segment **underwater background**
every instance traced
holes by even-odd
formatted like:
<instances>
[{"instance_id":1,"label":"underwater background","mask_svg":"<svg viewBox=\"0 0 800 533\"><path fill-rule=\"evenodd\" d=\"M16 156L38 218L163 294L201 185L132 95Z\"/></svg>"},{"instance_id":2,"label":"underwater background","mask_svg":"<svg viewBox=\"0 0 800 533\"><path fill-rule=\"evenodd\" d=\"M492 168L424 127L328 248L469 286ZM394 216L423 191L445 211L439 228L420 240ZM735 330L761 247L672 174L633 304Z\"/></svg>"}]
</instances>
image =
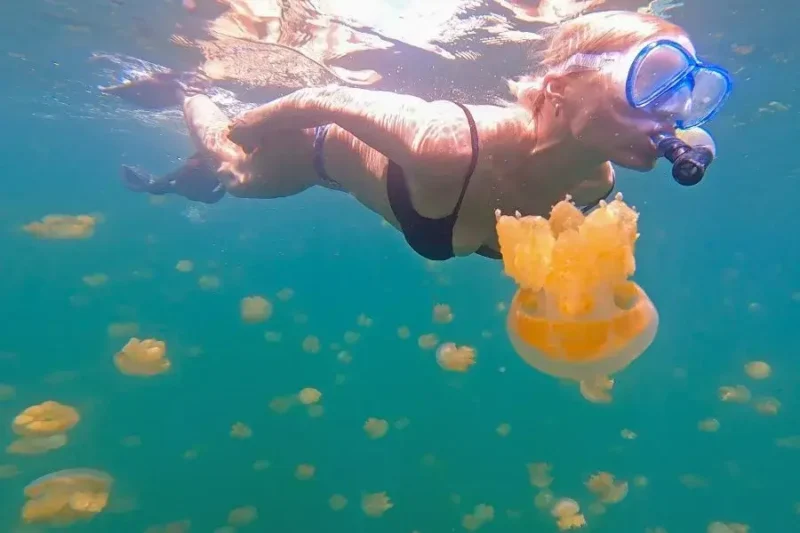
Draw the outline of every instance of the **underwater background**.
<instances>
[{"instance_id":1,"label":"underwater background","mask_svg":"<svg viewBox=\"0 0 800 533\"><path fill-rule=\"evenodd\" d=\"M796 216L800 179L797 151L800 74L796 29L800 8L796 2L690 1L666 13L691 34L701 57L725 65L735 76L735 93L710 128L717 142L718 158L702 185L689 189L674 184L665 165L646 175L618 169L618 188L640 212L636 281L647 291L660 313L660 329L653 345L616 379L611 404L590 403L574 386L535 371L515 354L506 336L504 307L517 289L498 263L471 256L434 265L413 254L401 235L347 195L316 188L293 198L263 201L228 198L210 207L171 197L158 201L126 191L118 179L121 163L139 165L161 175L193 151L178 111L152 115L100 95L95 87L114 81L88 57L97 52L126 54L177 68L165 43L174 22L185 16L179 4L151 1L124 7L133 33L120 32L102 13L117 2L6 2L0 10L1 171L0 228L0 441L5 449L15 438L10 422L26 407L53 399L81 413L65 447L35 456L0 452L0 532L35 532L47 528L20 522L26 484L62 469L91 468L115 479L108 508L91 520L70 525L70 530L97 532L193 531L379 531L387 533L465 531L463 520L479 503L493 506L494 516L481 531L558 531L552 515L536 507L527 464L551 464L552 494L580 502L592 533L705 532L711 522L748 524L752 533L800 532L800 240ZM487 51L482 60L450 68L425 90L442 97L451 88L482 101L484 85L503 89L502 77L525 73L524 54ZM164 340L171 370L148 379L122 375L113 360L131 336ZM21 228L53 213L98 215L94 236L84 240L38 240ZM478 362L466 373L446 373L417 339L425 334L475 348ZM593 515L586 480L599 471L630 482L627 498ZM389 61L404 63L403 78L388 76L379 88L409 91L439 63L410 48ZM275 307L268 321L250 325L240 318L240 300L257 294ZM320 390L323 413L295 403L283 414L272 407L306 387ZM377 518L361 511L362 496L385 491L394 506ZM753 395L748 403L721 402L719 387L745 385ZM768 379L754 381L744 370L750 361L766 361L773 370ZM388 421L387 435L371 440L362 428L369 417ZM255 506L258 517L227 526L232 509ZM434 304L449 304L454 319L445 325L432 320ZM777 412L766 416L756 405L765 398L779 401ZM337 493L349 500L346 508L334 512L328 500ZM297 465L314 465L312 479L298 479ZM303 349L309 334L320 339L318 354ZM237 422L251 429L249 438L231 438ZM718 419L718 431L699 431L699 421ZM200 276L216 276L218 288L200 287ZM98 287L82 279L95 273L108 276ZM191 273L175 269L181 259L194 262ZM111 324L136 324L121 333ZM258 92L242 99L259 103Z\"/></svg>"}]
</instances>

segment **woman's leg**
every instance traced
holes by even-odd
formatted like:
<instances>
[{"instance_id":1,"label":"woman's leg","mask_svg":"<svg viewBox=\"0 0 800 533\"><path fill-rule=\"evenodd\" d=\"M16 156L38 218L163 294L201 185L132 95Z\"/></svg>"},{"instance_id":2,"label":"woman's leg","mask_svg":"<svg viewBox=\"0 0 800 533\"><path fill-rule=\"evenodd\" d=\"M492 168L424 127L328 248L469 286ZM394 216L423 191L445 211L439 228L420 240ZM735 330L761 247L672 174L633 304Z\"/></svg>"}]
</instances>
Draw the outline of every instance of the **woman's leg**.
<instances>
[{"instance_id":1,"label":"woman's leg","mask_svg":"<svg viewBox=\"0 0 800 533\"><path fill-rule=\"evenodd\" d=\"M122 180L127 188L136 192L144 192L155 195L174 194L185 197L190 200L210 204L215 203L224 197L225 191L215 167L217 166L205 158L195 155L179 168L165 176L157 177L141 169L123 165L122 170Z\"/></svg>"}]
</instances>

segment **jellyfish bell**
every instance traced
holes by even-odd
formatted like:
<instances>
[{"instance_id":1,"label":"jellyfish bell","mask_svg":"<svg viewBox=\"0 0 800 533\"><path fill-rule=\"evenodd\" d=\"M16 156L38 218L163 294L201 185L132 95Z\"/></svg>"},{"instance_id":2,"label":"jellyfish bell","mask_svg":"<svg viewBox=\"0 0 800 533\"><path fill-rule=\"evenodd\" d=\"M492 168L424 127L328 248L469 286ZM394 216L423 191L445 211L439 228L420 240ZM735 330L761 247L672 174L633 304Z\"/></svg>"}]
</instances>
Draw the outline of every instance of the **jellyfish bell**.
<instances>
[{"instance_id":1,"label":"jellyfish bell","mask_svg":"<svg viewBox=\"0 0 800 533\"><path fill-rule=\"evenodd\" d=\"M22 510L22 518L26 523L46 523L56 525L67 525L75 521L89 519L100 512L106 507L113 482L113 478L104 472L83 468L62 470L41 477L28 484L24 489L24 495L28 498Z\"/></svg>"},{"instance_id":2,"label":"jellyfish bell","mask_svg":"<svg viewBox=\"0 0 800 533\"><path fill-rule=\"evenodd\" d=\"M638 285L634 284L636 292L636 304L630 309L606 309L580 319L545 311L535 303L542 298L523 289L518 291L512 300L507 319L507 332L512 345L517 353L524 361L538 370L551 376L585 382L600 376L608 376L623 370L646 350L655 338L658 326L658 314L652 302Z\"/></svg>"},{"instance_id":3,"label":"jellyfish bell","mask_svg":"<svg viewBox=\"0 0 800 533\"><path fill-rule=\"evenodd\" d=\"M658 314L652 302L640 286L628 279L635 271L634 244L638 237L637 228L638 213L625 204L619 193L613 202L602 202L594 212L585 215L567 199L555 205L548 220L541 217L504 216L497 212L497 228L505 271L519 286L508 310L507 331L510 341L520 357L535 368L554 377L585 381L619 372L642 354L654 340L658 326Z\"/></svg>"}]
</instances>

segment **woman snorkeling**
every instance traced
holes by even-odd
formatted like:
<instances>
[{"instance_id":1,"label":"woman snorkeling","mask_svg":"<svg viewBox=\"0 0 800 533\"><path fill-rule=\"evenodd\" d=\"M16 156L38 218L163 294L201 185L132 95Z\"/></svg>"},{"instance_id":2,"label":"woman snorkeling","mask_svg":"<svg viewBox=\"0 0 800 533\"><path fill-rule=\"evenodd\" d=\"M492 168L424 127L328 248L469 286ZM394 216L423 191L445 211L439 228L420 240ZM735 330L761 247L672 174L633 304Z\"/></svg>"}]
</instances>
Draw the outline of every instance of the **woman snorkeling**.
<instances>
[{"instance_id":1,"label":"woman snorkeling","mask_svg":"<svg viewBox=\"0 0 800 533\"><path fill-rule=\"evenodd\" d=\"M546 216L553 205L569 194L578 205L589 209L611 193L615 184L613 164L640 171L650 171L664 151L662 140L675 140L676 129L696 128L715 116L731 90L731 80L725 69L698 62L692 42L682 28L655 16L613 10L582 16L559 26L552 34L538 72L509 84L517 102L505 106L471 105L446 101L426 101L412 96L340 86L302 89L252 110L232 122L207 96L192 91L176 81L171 88L182 101L186 122L198 154L181 170L161 179L125 167L126 182L131 189L161 194L173 192L200 201L215 202L226 192L238 197L271 198L296 194L315 185L346 191L401 231L412 248L427 259L440 260L477 253L491 258L499 258L494 210ZM697 128L703 144L713 145L709 136ZM168 86L163 80L154 82L157 93ZM680 154L671 148L671 161Z\"/></svg>"}]
</instances>

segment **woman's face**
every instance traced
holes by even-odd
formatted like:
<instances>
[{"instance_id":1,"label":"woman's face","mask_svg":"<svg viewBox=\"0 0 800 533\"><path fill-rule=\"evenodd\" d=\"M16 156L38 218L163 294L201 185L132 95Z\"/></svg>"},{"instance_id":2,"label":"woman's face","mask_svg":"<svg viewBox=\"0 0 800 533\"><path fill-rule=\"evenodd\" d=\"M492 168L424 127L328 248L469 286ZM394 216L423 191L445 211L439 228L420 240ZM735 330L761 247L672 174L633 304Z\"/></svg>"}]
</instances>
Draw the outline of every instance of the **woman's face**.
<instances>
[{"instance_id":1,"label":"woman's face","mask_svg":"<svg viewBox=\"0 0 800 533\"><path fill-rule=\"evenodd\" d=\"M623 52L622 57L604 71L570 74L570 82L566 85L563 104L565 115L569 120L569 127L573 136L592 150L602 154L611 162L627 168L642 171L652 170L659 158L653 137L660 133L675 134L675 112L667 106L658 109L636 109L629 104L624 90L629 70L635 56L649 42L667 38L674 40L693 52L693 47L687 38L680 38L660 36Z\"/></svg>"}]
</instances>

